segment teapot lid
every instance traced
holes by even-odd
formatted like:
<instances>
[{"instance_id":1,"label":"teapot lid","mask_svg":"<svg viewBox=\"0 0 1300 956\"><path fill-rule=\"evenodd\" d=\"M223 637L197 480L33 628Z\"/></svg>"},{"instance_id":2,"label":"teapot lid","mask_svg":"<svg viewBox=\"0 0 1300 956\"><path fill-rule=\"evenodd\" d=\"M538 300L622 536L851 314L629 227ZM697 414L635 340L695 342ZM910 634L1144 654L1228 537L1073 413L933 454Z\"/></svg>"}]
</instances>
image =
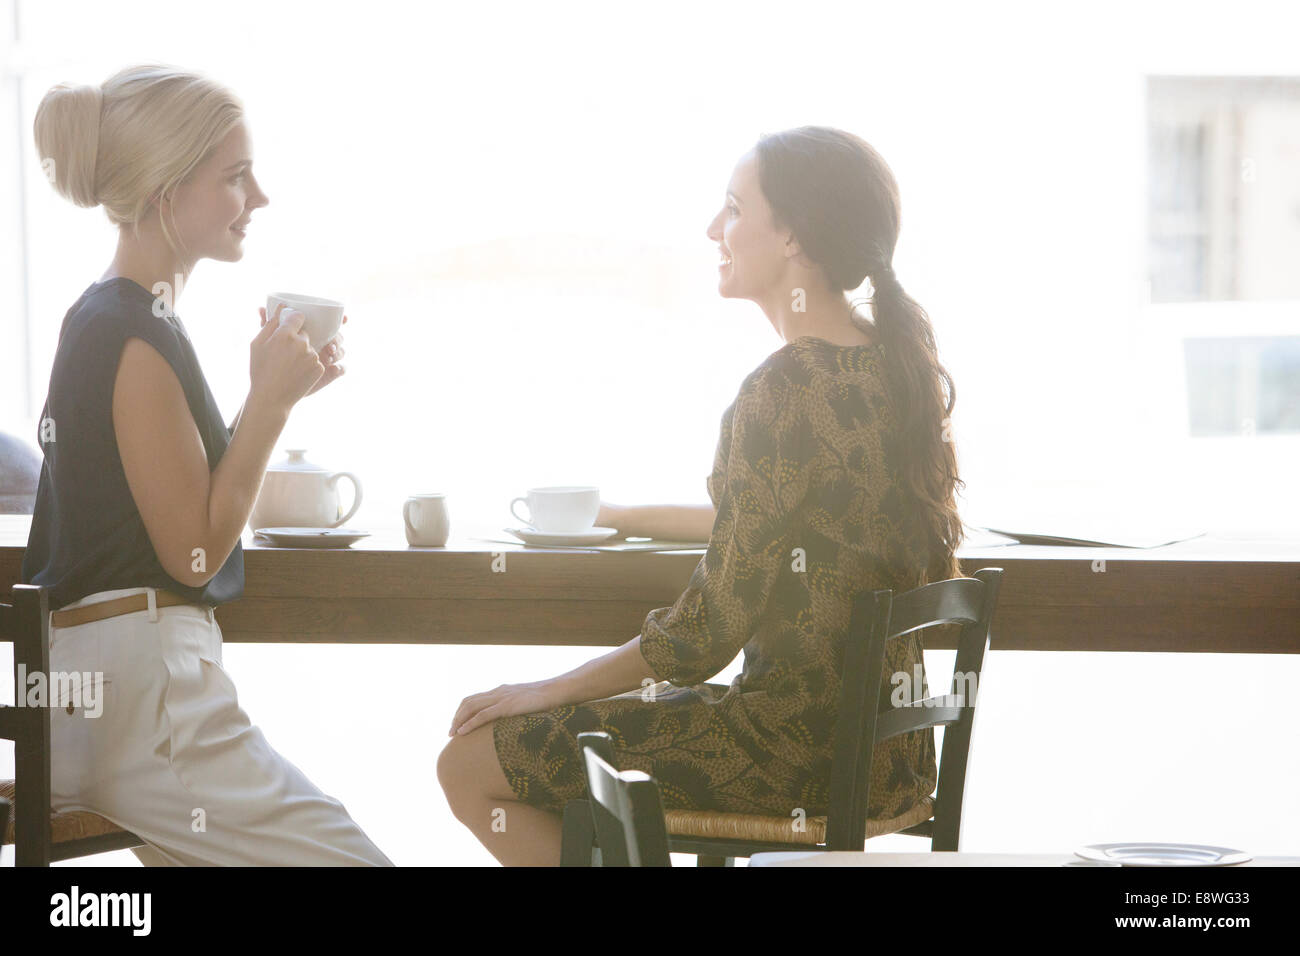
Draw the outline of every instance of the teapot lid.
<instances>
[{"instance_id":1,"label":"teapot lid","mask_svg":"<svg viewBox=\"0 0 1300 956\"><path fill-rule=\"evenodd\" d=\"M304 457L306 453L306 449L285 449L289 460L269 465L266 471L289 472L325 472L324 468L308 461Z\"/></svg>"}]
</instances>

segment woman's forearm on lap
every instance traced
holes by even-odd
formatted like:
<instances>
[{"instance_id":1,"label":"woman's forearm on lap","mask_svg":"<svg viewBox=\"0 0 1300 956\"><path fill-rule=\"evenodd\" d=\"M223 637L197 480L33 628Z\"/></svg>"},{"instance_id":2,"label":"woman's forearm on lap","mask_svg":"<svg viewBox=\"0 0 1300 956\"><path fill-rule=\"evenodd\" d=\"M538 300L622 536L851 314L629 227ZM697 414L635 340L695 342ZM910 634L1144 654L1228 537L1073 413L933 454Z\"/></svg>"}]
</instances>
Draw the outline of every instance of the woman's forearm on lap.
<instances>
[{"instance_id":1,"label":"woman's forearm on lap","mask_svg":"<svg viewBox=\"0 0 1300 956\"><path fill-rule=\"evenodd\" d=\"M566 703L574 703L614 696L641 688L647 679L653 682L657 679L640 652L640 634L630 641L612 651L554 679L554 683L561 691Z\"/></svg>"}]
</instances>

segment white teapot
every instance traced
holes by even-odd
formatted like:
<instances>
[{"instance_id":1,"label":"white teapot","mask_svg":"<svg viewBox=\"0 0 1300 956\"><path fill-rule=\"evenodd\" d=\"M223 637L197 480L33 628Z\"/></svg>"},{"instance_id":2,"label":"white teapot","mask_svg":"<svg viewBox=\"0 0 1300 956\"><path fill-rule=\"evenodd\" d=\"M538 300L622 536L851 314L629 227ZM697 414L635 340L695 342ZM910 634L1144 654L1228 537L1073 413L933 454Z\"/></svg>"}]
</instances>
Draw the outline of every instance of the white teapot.
<instances>
[{"instance_id":1,"label":"white teapot","mask_svg":"<svg viewBox=\"0 0 1300 956\"><path fill-rule=\"evenodd\" d=\"M255 531L260 528L275 527L332 528L340 526L354 515L362 502L362 487L357 477L349 472L332 472L305 460L305 449L286 449L288 460L268 467L250 519L250 528ZM344 515L340 503L337 485L340 478L347 478L353 485L352 507Z\"/></svg>"}]
</instances>

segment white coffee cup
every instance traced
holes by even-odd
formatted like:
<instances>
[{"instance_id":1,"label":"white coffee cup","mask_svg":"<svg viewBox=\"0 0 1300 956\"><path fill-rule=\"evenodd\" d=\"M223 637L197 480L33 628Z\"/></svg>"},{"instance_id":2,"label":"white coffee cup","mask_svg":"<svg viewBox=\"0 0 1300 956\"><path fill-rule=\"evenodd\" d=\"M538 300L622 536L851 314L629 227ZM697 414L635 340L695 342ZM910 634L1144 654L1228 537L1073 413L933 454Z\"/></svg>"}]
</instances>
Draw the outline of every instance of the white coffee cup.
<instances>
[{"instance_id":1,"label":"white coffee cup","mask_svg":"<svg viewBox=\"0 0 1300 956\"><path fill-rule=\"evenodd\" d=\"M511 513L519 520L539 531L558 532L574 532L587 530L592 527L599 513L600 503L599 488L587 486L552 486L530 489L526 495L512 500L510 506ZM521 502L525 503L529 514L527 518L518 514L514 507Z\"/></svg>"},{"instance_id":2,"label":"white coffee cup","mask_svg":"<svg viewBox=\"0 0 1300 956\"><path fill-rule=\"evenodd\" d=\"M449 519L445 494L414 494L405 501L402 511L404 520L406 537L409 545L440 547L445 546L449 535Z\"/></svg>"},{"instance_id":3,"label":"white coffee cup","mask_svg":"<svg viewBox=\"0 0 1300 956\"><path fill-rule=\"evenodd\" d=\"M276 308L281 305L304 314L303 330L307 333L312 348L318 351L336 336L342 323L345 305L338 301L299 294L278 293L268 296L266 309L268 321L276 317Z\"/></svg>"}]
</instances>

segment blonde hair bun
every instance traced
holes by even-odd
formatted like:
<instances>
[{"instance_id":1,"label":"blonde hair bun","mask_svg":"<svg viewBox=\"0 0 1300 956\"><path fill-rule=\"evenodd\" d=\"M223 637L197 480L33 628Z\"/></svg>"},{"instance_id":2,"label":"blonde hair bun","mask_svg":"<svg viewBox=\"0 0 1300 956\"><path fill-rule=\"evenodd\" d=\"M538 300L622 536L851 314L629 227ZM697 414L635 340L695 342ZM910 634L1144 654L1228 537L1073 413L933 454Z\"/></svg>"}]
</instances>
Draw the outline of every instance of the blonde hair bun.
<instances>
[{"instance_id":1,"label":"blonde hair bun","mask_svg":"<svg viewBox=\"0 0 1300 956\"><path fill-rule=\"evenodd\" d=\"M44 173L60 194L80 206L91 208L101 205L97 192L96 171L103 100L102 90L99 86L58 84L48 91L39 105L34 122L36 145Z\"/></svg>"}]
</instances>

